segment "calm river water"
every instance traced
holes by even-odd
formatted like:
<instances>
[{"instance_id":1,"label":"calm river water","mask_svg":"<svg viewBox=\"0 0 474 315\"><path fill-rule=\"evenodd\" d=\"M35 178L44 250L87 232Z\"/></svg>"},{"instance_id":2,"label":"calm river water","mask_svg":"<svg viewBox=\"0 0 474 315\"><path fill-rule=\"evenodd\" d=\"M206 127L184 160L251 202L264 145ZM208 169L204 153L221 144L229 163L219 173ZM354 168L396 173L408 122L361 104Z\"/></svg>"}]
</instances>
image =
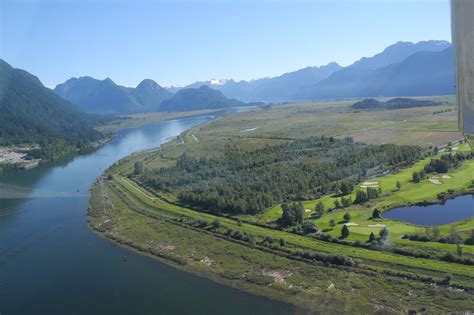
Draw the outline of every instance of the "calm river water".
<instances>
[{"instance_id":1,"label":"calm river water","mask_svg":"<svg viewBox=\"0 0 474 315\"><path fill-rule=\"evenodd\" d=\"M195 117L148 125L122 132L117 139L91 154L80 156L63 166L39 168L6 177L0 177L0 315L19 314L292 314L297 311L289 305L250 295L174 269L152 259L132 253L91 233L86 222L86 212L89 196L89 187L97 176L115 161L135 151L160 146L167 138L175 136L191 127L212 119L209 117Z\"/></svg>"}]
</instances>

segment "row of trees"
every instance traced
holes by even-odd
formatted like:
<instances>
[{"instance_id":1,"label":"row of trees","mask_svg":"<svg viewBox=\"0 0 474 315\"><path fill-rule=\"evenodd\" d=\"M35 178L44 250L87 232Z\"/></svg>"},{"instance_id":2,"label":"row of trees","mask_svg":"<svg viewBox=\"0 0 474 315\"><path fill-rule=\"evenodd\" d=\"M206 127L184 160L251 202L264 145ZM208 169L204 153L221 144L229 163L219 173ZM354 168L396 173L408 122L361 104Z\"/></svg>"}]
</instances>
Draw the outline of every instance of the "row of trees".
<instances>
[{"instance_id":1,"label":"row of trees","mask_svg":"<svg viewBox=\"0 0 474 315\"><path fill-rule=\"evenodd\" d=\"M412 173L412 181L417 183L426 178L428 173L447 173L450 169L458 167L464 160L473 159L474 157L474 153L470 152L466 153L446 154L437 159L433 159L421 170L417 172L416 171ZM398 188L398 182L397 185Z\"/></svg>"},{"instance_id":2,"label":"row of trees","mask_svg":"<svg viewBox=\"0 0 474 315\"><path fill-rule=\"evenodd\" d=\"M361 190L357 190L356 193L356 197L354 201L355 204L360 204L369 201L369 200L378 198L382 192L380 186L379 188L367 187L366 191Z\"/></svg>"},{"instance_id":3,"label":"row of trees","mask_svg":"<svg viewBox=\"0 0 474 315\"><path fill-rule=\"evenodd\" d=\"M450 169L458 167L464 160L473 159L474 157L474 153L470 152L466 153L446 154L437 159L432 159L429 164L424 167L424 171L427 173L434 173L432 172L441 173L447 173Z\"/></svg>"}]
</instances>

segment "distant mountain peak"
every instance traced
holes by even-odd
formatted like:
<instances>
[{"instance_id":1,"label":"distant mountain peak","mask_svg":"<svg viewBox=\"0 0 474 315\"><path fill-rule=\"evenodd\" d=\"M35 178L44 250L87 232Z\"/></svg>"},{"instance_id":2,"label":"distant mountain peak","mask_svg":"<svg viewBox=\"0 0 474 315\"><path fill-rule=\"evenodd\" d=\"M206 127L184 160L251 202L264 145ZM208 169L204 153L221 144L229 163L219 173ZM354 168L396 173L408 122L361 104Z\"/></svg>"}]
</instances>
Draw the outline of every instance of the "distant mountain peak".
<instances>
[{"instance_id":1,"label":"distant mountain peak","mask_svg":"<svg viewBox=\"0 0 474 315\"><path fill-rule=\"evenodd\" d=\"M211 79L210 82L211 85L222 85L226 84L229 80L225 79Z\"/></svg>"},{"instance_id":2,"label":"distant mountain peak","mask_svg":"<svg viewBox=\"0 0 474 315\"><path fill-rule=\"evenodd\" d=\"M151 79L144 79L137 85L136 89L146 89L144 88L156 90L163 88L153 80Z\"/></svg>"},{"instance_id":3,"label":"distant mountain peak","mask_svg":"<svg viewBox=\"0 0 474 315\"><path fill-rule=\"evenodd\" d=\"M329 63L323 66L320 67L337 67L341 68L341 67L338 63L333 61L334 62L329 62Z\"/></svg>"},{"instance_id":4,"label":"distant mountain peak","mask_svg":"<svg viewBox=\"0 0 474 315\"><path fill-rule=\"evenodd\" d=\"M198 88L186 88L179 91L171 98L162 102L160 110L165 111L183 111L205 109L212 109L232 107L242 106L246 104L234 99L226 98L221 91L213 89L207 85L203 85Z\"/></svg>"},{"instance_id":5,"label":"distant mountain peak","mask_svg":"<svg viewBox=\"0 0 474 315\"><path fill-rule=\"evenodd\" d=\"M211 88L207 85L203 85L199 87L200 90L215 91L217 92L218 91Z\"/></svg>"},{"instance_id":6,"label":"distant mountain peak","mask_svg":"<svg viewBox=\"0 0 474 315\"><path fill-rule=\"evenodd\" d=\"M102 81L103 83L114 84L115 86L115 82L111 79L108 77L106 78Z\"/></svg>"}]
</instances>

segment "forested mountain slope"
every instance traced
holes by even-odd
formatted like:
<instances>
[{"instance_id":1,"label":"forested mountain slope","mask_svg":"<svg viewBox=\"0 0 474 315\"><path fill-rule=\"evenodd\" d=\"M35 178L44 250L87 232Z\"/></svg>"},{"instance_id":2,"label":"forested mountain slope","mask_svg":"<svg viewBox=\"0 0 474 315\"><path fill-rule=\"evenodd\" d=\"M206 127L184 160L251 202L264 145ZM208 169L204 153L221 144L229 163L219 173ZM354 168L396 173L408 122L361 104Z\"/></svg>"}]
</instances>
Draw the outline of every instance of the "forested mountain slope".
<instances>
[{"instance_id":1,"label":"forested mountain slope","mask_svg":"<svg viewBox=\"0 0 474 315\"><path fill-rule=\"evenodd\" d=\"M245 103L232 99L226 98L220 91L214 90L207 86L204 85L197 89L191 88L181 90L174 96L170 99L163 101L160 107L160 111L184 111L204 109L224 108L231 107L245 106Z\"/></svg>"},{"instance_id":2,"label":"forested mountain slope","mask_svg":"<svg viewBox=\"0 0 474 315\"><path fill-rule=\"evenodd\" d=\"M45 157L52 158L68 151L84 148L101 137L100 133L94 130L94 126L99 122L98 118L83 113L74 105L62 99L43 86L38 78L23 70L13 68L0 58L0 145L33 144L38 144L41 148L37 154Z\"/></svg>"}]
</instances>

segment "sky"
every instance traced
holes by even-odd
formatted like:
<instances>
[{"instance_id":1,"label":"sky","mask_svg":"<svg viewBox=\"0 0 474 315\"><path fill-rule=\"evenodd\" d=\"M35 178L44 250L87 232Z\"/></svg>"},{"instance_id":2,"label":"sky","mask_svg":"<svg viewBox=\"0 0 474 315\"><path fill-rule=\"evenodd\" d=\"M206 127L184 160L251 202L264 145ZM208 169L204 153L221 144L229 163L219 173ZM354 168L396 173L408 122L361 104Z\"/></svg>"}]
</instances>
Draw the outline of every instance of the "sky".
<instances>
[{"instance_id":1,"label":"sky","mask_svg":"<svg viewBox=\"0 0 474 315\"><path fill-rule=\"evenodd\" d=\"M232 78L236 80L246 80L275 76L309 66L319 66L334 61L345 67L364 56L372 56L398 41L451 40L449 0L372 0L252 1L248 0L180 1L140 0L136 1L88 0L0 0L0 57L14 67L24 69L37 76L47 87L52 87L72 77L89 76L99 79L110 78L119 84L133 87L147 77L162 85L187 84L200 80Z\"/></svg>"}]
</instances>

